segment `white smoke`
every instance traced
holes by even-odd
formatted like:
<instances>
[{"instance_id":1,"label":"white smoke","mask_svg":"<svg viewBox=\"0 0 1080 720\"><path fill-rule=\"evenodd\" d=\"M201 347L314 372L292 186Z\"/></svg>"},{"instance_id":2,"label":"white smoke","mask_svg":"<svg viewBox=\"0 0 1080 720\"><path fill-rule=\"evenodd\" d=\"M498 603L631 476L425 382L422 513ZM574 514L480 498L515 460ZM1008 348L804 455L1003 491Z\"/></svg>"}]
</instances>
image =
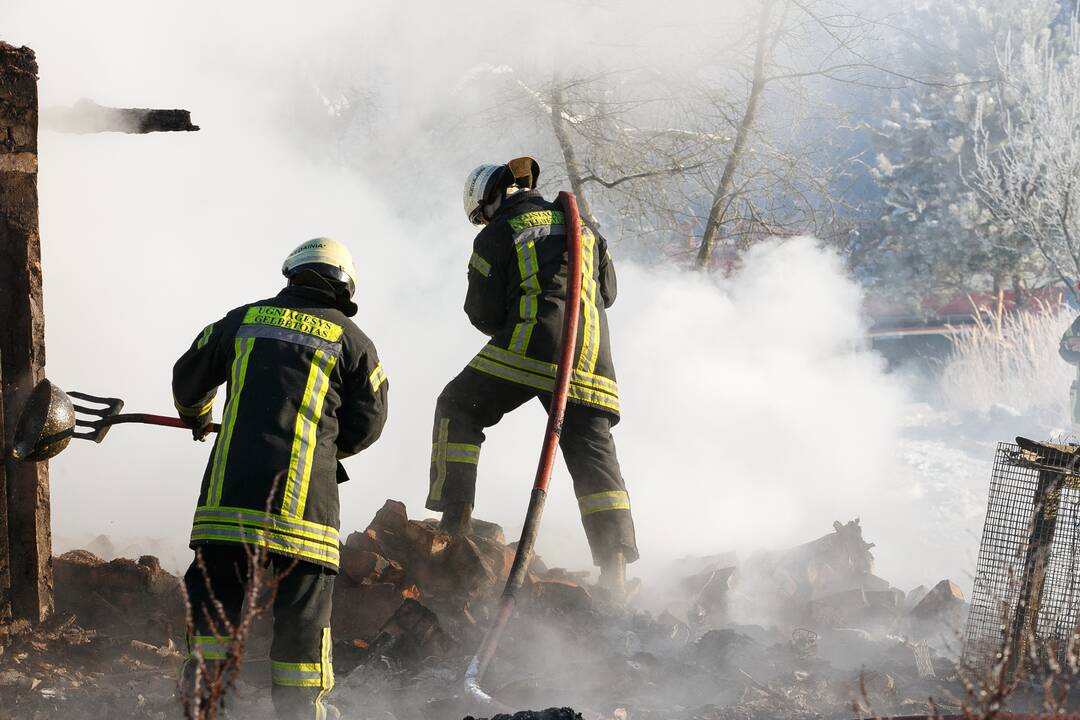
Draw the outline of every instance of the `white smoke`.
<instances>
[{"instance_id":1,"label":"white smoke","mask_svg":"<svg viewBox=\"0 0 1080 720\"><path fill-rule=\"evenodd\" d=\"M459 207L460 182L472 165L550 144L543 126L524 137L478 119L494 104L468 78L511 61L552 68L564 57L582 64L632 57L635 62L673 63L706 38L696 30L704 22L722 28L734 11L725 4L634 4L559 2L541 16L526 6L434 3L340 5L320 2L290 13L263 3L107 4L51 3L47 6L3 1L2 39L37 49L43 107L88 97L106 105L190 108L200 133L145 136L41 134L40 176L49 376L63 388L123 396L132 411L169 412L171 364L203 326L236 305L277 293L283 254L305 238L329 234L351 245L361 272L358 324L376 341L391 381L391 418L382 441L347 465L354 481L342 487L343 532L363 527L387 496L404 500L412 515L424 515L434 398L484 342L460 311L472 232ZM637 266L620 256L621 237L611 238L622 293L610 316L625 415L615 435L635 509L644 567L682 555L797 543L828 532L833 521L862 516L868 537L881 545L881 575L928 582L906 543L921 517L917 488L891 469L905 408L904 391L864 346L859 291L835 257L809 239L772 242L755 249L731 281ZM181 431L130 426L116 428L99 448L78 442L52 463L54 530L63 537L163 538L181 561L208 445L192 443ZM516 531L524 513L544 427L542 408L532 403L489 432L481 464L477 514ZM550 564L587 565L588 555L567 473L558 468L539 546ZM337 122L344 102L359 115L344 133ZM574 13L575 21L550 31L560 13ZM598 27L620 42L594 43Z\"/></svg>"}]
</instances>

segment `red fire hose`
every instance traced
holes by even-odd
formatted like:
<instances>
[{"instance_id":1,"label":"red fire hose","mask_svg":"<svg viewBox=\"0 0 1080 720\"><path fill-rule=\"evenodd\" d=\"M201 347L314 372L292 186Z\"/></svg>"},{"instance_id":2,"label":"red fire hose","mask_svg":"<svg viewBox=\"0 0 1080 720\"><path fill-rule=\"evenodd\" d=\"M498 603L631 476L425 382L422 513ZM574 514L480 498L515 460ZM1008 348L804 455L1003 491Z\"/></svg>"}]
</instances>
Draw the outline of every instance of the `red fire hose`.
<instances>
[{"instance_id":1,"label":"red fire hose","mask_svg":"<svg viewBox=\"0 0 1080 720\"><path fill-rule=\"evenodd\" d=\"M492 704L494 699L482 690L480 682L497 648L500 637L508 622L515 605L515 594L523 584L532 559L564 417L576 344L582 283L582 256L581 223L575 196L568 192L561 192L557 198L567 214L567 291L558 364L543 445L522 533L502 595L496 618L468 667L465 676L465 694L485 704Z\"/></svg>"}]
</instances>

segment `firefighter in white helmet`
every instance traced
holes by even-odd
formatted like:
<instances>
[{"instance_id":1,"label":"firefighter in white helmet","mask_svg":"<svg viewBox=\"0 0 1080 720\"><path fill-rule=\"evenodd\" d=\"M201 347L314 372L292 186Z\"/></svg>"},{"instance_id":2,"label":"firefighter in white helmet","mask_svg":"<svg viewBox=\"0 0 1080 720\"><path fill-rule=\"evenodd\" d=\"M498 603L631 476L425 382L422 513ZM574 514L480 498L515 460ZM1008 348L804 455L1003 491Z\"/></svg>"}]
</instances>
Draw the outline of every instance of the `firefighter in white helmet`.
<instances>
[{"instance_id":1,"label":"firefighter in white helmet","mask_svg":"<svg viewBox=\"0 0 1080 720\"><path fill-rule=\"evenodd\" d=\"M333 686L330 622L332 590L339 560L339 483L349 479L339 460L362 451L379 437L386 418L388 385L372 341L352 322L357 272L347 248L336 240L316 237L290 252L281 269L289 284L275 296L236 308L202 330L174 366L173 389L177 410L199 440L206 437L217 387L227 384L223 418L202 482L189 543L201 556L184 576L194 624L188 649L208 661L224 661L228 645L226 618L234 627L242 610L248 563L247 545L267 548L273 573L281 573L274 603L274 635L271 653L272 696L278 718L327 718L324 697ZM189 663L184 678L191 683L194 664Z\"/></svg>"},{"instance_id":2,"label":"firefighter in white helmet","mask_svg":"<svg viewBox=\"0 0 1080 720\"><path fill-rule=\"evenodd\" d=\"M455 533L469 532L480 452L485 429L498 423L504 414L537 397L546 405L553 389L567 283L566 227L563 207L546 200L534 189L540 168L534 159L522 156L504 165L483 164L468 175L464 190L464 210L471 223L484 226L475 239L469 265L465 311L473 325L491 338L464 370L445 387L436 406L427 508L443 512L442 528ZM616 592L622 592L625 564L639 557L629 499L620 470L611 429L619 420L620 410L605 310L616 300L616 277L605 239L587 228L582 228L583 262L581 315L567 408L560 445L573 482L585 531L603 582ZM521 468L529 467L533 445L523 442Z\"/></svg>"}]
</instances>

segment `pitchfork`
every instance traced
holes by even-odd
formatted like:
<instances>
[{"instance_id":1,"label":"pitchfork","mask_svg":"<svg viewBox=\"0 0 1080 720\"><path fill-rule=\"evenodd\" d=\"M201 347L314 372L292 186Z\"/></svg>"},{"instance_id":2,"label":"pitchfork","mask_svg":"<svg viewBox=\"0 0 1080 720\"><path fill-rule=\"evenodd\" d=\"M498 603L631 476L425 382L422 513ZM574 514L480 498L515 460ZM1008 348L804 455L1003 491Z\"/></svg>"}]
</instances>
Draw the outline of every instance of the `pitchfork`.
<instances>
[{"instance_id":1,"label":"pitchfork","mask_svg":"<svg viewBox=\"0 0 1080 720\"><path fill-rule=\"evenodd\" d=\"M136 423L171 427L184 429L188 427L179 418L145 413L121 413L125 402L119 398L103 397L74 391L66 393L45 378L35 387L18 420L11 454L15 459L27 461L40 461L49 459L65 449L72 438L101 442L114 424ZM220 429L218 424L212 424L209 431L216 432ZM73 398L88 404L74 404Z\"/></svg>"}]
</instances>

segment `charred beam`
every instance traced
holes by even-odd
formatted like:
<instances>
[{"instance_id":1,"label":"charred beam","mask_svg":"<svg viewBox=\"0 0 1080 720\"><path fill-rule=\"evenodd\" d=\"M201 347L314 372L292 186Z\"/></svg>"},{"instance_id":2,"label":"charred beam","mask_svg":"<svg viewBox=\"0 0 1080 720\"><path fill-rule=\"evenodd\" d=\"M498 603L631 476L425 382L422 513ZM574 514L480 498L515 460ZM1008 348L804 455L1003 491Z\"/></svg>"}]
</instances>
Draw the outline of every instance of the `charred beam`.
<instances>
[{"instance_id":1,"label":"charred beam","mask_svg":"<svg viewBox=\"0 0 1080 720\"><path fill-rule=\"evenodd\" d=\"M199 127L192 124L189 110L175 109L114 108L100 105L88 99L83 99L68 107L49 108L42 113L42 127L60 132L82 134L109 132L119 132L133 134L144 134L156 132L181 132L198 131Z\"/></svg>"}]
</instances>

